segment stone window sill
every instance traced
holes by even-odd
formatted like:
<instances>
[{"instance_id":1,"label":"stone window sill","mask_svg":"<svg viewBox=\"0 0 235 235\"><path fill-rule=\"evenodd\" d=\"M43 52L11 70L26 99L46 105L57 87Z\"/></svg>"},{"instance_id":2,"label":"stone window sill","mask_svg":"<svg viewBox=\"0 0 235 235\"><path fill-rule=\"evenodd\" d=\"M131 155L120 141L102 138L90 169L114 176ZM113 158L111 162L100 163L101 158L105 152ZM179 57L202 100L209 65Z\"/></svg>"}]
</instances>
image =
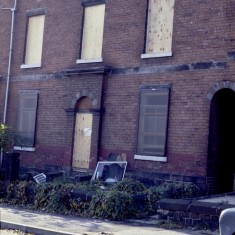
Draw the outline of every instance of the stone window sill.
<instances>
[{"instance_id":1,"label":"stone window sill","mask_svg":"<svg viewBox=\"0 0 235 235\"><path fill-rule=\"evenodd\" d=\"M90 63L95 63L99 62L97 63L103 62L103 58L96 58L92 59L77 59L76 62L77 64Z\"/></svg>"},{"instance_id":2,"label":"stone window sill","mask_svg":"<svg viewBox=\"0 0 235 235\"><path fill-rule=\"evenodd\" d=\"M35 148L33 147L24 147L14 146L14 150L21 151L34 152L35 150Z\"/></svg>"},{"instance_id":3,"label":"stone window sill","mask_svg":"<svg viewBox=\"0 0 235 235\"><path fill-rule=\"evenodd\" d=\"M167 57L168 57L172 56L172 52L161 52L159 53L153 53L145 54L141 54L141 58L143 59L152 58Z\"/></svg>"},{"instance_id":4,"label":"stone window sill","mask_svg":"<svg viewBox=\"0 0 235 235\"><path fill-rule=\"evenodd\" d=\"M41 63L37 63L39 64L23 64L19 67L22 69L34 68L38 68L41 67Z\"/></svg>"},{"instance_id":5,"label":"stone window sill","mask_svg":"<svg viewBox=\"0 0 235 235\"><path fill-rule=\"evenodd\" d=\"M163 162L167 162L167 157L153 156L139 155L135 154L137 155L134 155L134 159L137 160L152 161Z\"/></svg>"}]
</instances>

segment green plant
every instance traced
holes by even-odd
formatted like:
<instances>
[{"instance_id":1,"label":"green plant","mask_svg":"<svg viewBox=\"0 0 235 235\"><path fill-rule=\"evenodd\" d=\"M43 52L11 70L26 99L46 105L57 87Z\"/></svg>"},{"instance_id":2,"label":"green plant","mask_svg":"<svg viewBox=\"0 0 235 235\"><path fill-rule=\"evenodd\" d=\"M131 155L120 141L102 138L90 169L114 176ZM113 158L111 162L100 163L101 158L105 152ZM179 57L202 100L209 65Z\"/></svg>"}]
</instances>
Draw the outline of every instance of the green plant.
<instances>
[{"instance_id":1,"label":"green plant","mask_svg":"<svg viewBox=\"0 0 235 235\"><path fill-rule=\"evenodd\" d=\"M154 186L147 189L146 191L148 199L148 205L149 213L153 213L156 212L157 208L157 203L160 199L167 198L177 199L184 198L188 198L197 197L201 195L201 191L199 187L192 183L186 182L166 182L158 186Z\"/></svg>"},{"instance_id":2,"label":"green plant","mask_svg":"<svg viewBox=\"0 0 235 235\"><path fill-rule=\"evenodd\" d=\"M48 211L53 212L62 213L60 214L68 213L68 211L70 208L70 193L72 189L74 186L70 184L65 184L67 185L62 184L58 183L60 184L54 185L54 186L50 192L49 195L49 199L47 209Z\"/></svg>"},{"instance_id":3,"label":"green plant","mask_svg":"<svg viewBox=\"0 0 235 235\"><path fill-rule=\"evenodd\" d=\"M157 186L153 186L146 190L147 195L148 199L148 207L149 213L151 213L156 212L157 208L157 202L164 197L164 193L162 189L161 191L161 188Z\"/></svg>"},{"instance_id":4,"label":"green plant","mask_svg":"<svg viewBox=\"0 0 235 235\"><path fill-rule=\"evenodd\" d=\"M15 142L18 137L15 131L9 126L4 124L0 124L0 145L1 151L5 152L11 150Z\"/></svg>"},{"instance_id":5,"label":"green plant","mask_svg":"<svg viewBox=\"0 0 235 235\"><path fill-rule=\"evenodd\" d=\"M18 205L29 206L33 209L42 210L46 212L52 212L62 214L72 214L82 216L89 216L114 220L119 220L127 218L134 218L146 216L156 212L158 201L163 198L184 198L195 197L199 195L200 191L198 187L192 183L176 182L168 182L156 187L146 188L141 182L131 179L125 179L123 181L109 187L101 188L101 182L95 182L95 184L87 183L78 183L74 184L61 181L55 181L42 184L37 184L26 181L10 183L7 188L7 194L5 202ZM76 189L87 192L95 192L95 194L90 202L84 201L80 198L71 198L71 190ZM30 197L27 193L28 188L33 192Z\"/></svg>"},{"instance_id":6,"label":"green plant","mask_svg":"<svg viewBox=\"0 0 235 235\"><path fill-rule=\"evenodd\" d=\"M70 210L71 214L82 216L88 216L89 206L90 206L90 202L83 201L79 198L75 199L70 199Z\"/></svg>"},{"instance_id":7,"label":"green plant","mask_svg":"<svg viewBox=\"0 0 235 235\"><path fill-rule=\"evenodd\" d=\"M27 188L28 182L26 181L20 181L16 186L15 196L17 200L17 204L24 205L27 203L26 186Z\"/></svg>"},{"instance_id":8,"label":"green plant","mask_svg":"<svg viewBox=\"0 0 235 235\"><path fill-rule=\"evenodd\" d=\"M15 184L14 183L10 183L7 187L6 193L7 192L6 198L9 200L13 199L15 196Z\"/></svg>"},{"instance_id":9,"label":"green plant","mask_svg":"<svg viewBox=\"0 0 235 235\"><path fill-rule=\"evenodd\" d=\"M44 210L44 211L56 213L65 214L69 212L70 208L70 194L71 190L75 187L73 184L64 184L60 182L49 182L51 183L47 183L39 185L36 191L36 196L34 206L35 204L35 208Z\"/></svg>"},{"instance_id":10,"label":"green plant","mask_svg":"<svg viewBox=\"0 0 235 235\"><path fill-rule=\"evenodd\" d=\"M170 198L175 199L184 198L188 198L197 197L201 195L201 192L200 188L193 183L189 182L166 182L164 183L158 187L157 191L160 198Z\"/></svg>"},{"instance_id":11,"label":"green plant","mask_svg":"<svg viewBox=\"0 0 235 235\"><path fill-rule=\"evenodd\" d=\"M77 189L89 191L94 191L96 192L101 190L101 186L103 186L103 182L99 181L97 181L94 183L88 182L90 181L86 181L84 182L80 182L76 184L75 183L75 188Z\"/></svg>"},{"instance_id":12,"label":"green plant","mask_svg":"<svg viewBox=\"0 0 235 235\"><path fill-rule=\"evenodd\" d=\"M34 205L36 209L43 209L43 210L47 207L48 203L48 198L49 198L48 194L50 191L52 187L50 186L52 185L45 184L41 184L37 186L36 190L36 194L35 198Z\"/></svg>"},{"instance_id":13,"label":"green plant","mask_svg":"<svg viewBox=\"0 0 235 235\"><path fill-rule=\"evenodd\" d=\"M27 188L36 183L32 182L31 180L30 182L24 181L17 181L9 184L6 191L6 198L10 203L20 205L22 206L23 205L25 206L30 203L29 202L27 192Z\"/></svg>"},{"instance_id":14,"label":"green plant","mask_svg":"<svg viewBox=\"0 0 235 235\"><path fill-rule=\"evenodd\" d=\"M3 197L4 196L6 191L6 187L3 181L0 181L0 197ZM1 194L2 194L2 195L1 196Z\"/></svg>"},{"instance_id":15,"label":"green plant","mask_svg":"<svg viewBox=\"0 0 235 235\"><path fill-rule=\"evenodd\" d=\"M146 188L142 182L129 178L127 178L122 181L119 182L112 187L111 188L110 190L123 191L130 194L134 195L135 194L144 192L146 189Z\"/></svg>"},{"instance_id":16,"label":"green plant","mask_svg":"<svg viewBox=\"0 0 235 235\"><path fill-rule=\"evenodd\" d=\"M119 220L127 217L129 213L129 209L131 205L132 201L132 197L128 193L121 191L117 191L111 190L113 191L101 192L97 193L92 199L89 209L89 215L93 217L99 217L108 219L113 220Z\"/></svg>"}]
</instances>

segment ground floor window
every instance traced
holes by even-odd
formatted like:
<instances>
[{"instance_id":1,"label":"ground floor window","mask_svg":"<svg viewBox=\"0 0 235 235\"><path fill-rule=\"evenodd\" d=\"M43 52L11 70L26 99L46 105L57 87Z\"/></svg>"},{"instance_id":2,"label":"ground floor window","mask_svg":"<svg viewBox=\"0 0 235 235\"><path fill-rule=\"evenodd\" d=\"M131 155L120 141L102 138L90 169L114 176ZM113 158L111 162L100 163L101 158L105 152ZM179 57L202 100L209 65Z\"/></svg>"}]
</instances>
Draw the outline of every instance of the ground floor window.
<instances>
[{"instance_id":1,"label":"ground floor window","mask_svg":"<svg viewBox=\"0 0 235 235\"><path fill-rule=\"evenodd\" d=\"M138 133L136 155L136 160L140 156L145 157L143 156L156 157L165 157L166 153L167 125L168 121L169 98L170 90L170 86L166 85L157 85L153 86L140 86L140 106L138 128Z\"/></svg>"},{"instance_id":2,"label":"ground floor window","mask_svg":"<svg viewBox=\"0 0 235 235\"><path fill-rule=\"evenodd\" d=\"M19 98L19 103L17 121L17 133L19 134L19 138L17 140L16 146L27 148L27 147L30 148L34 147L35 141L36 120L37 112L38 96L38 92L36 91L20 91Z\"/></svg>"}]
</instances>

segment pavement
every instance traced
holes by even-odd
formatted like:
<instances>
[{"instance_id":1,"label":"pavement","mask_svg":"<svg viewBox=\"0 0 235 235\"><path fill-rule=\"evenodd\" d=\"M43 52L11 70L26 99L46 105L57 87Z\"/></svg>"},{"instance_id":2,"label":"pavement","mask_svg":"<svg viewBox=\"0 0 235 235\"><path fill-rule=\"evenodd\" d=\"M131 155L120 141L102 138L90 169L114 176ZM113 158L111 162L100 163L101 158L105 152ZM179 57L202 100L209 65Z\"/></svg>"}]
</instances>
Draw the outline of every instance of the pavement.
<instances>
[{"instance_id":1,"label":"pavement","mask_svg":"<svg viewBox=\"0 0 235 235\"><path fill-rule=\"evenodd\" d=\"M225 195L221 195L205 198L197 201L207 202L214 203L225 203L231 205L235 207L235 196L233 192L230 196L230 194Z\"/></svg>"},{"instance_id":2,"label":"pavement","mask_svg":"<svg viewBox=\"0 0 235 235\"><path fill-rule=\"evenodd\" d=\"M31 233L41 235L74 235L72 234L81 235L150 235L188 235L186 234L194 235L203 234L214 235L218 235L218 232L202 231L196 231L187 229L180 229L168 230L157 227L157 223L156 219L136 220L132 220L128 222L114 222L102 220L83 218L74 216L64 215L66 216L58 215L48 214L40 212L31 211L17 207L2 205L0 205L0 229L14 229L20 230L26 233ZM0 230L0 234L3 235L4 231Z\"/></svg>"}]
</instances>

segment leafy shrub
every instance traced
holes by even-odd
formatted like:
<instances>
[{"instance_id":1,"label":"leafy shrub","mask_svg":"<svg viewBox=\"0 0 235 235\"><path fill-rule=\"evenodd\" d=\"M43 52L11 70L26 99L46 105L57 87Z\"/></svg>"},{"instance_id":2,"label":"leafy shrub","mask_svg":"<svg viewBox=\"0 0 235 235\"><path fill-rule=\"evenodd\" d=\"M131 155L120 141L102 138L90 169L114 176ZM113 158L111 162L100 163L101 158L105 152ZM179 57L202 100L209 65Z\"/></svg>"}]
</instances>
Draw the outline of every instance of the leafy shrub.
<instances>
[{"instance_id":1,"label":"leafy shrub","mask_svg":"<svg viewBox=\"0 0 235 235\"><path fill-rule=\"evenodd\" d=\"M114 220L133 217L140 217L144 216L148 214L149 208L149 204L148 199L146 195L146 187L139 181L129 178L128 178L113 185L109 188L109 191L101 192L94 197L91 203L90 212L91 216L100 217L111 219L116 219Z\"/></svg>"},{"instance_id":2,"label":"leafy shrub","mask_svg":"<svg viewBox=\"0 0 235 235\"><path fill-rule=\"evenodd\" d=\"M146 191L148 199L148 205L149 213L152 213L156 211L157 209L157 203L160 199L164 198L164 194L163 190L160 187L154 186L150 188Z\"/></svg>"},{"instance_id":3,"label":"leafy shrub","mask_svg":"<svg viewBox=\"0 0 235 235\"><path fill-rule=\"evenodd\" d=\"M111 188L110 190L119 191L123 191L130 194L134 195L135 194L144 192L146 189L146 188L142 182L129 178L127 178L122 181L119 182L112 187Z\"/></svg>"},{"instance_id":4,"label":"leafy shrub","mask_svg":"<svg viewBox=\"0 0 235 235\"><path fill-rule=\"evenodd\" d=\"M87 183L80 183L74 184L57 181L41 184L36 184L32 182L26 182L24 181L12 183L7 187L7 193L6 200L12 204L25 205L33 204L31 208L45 211L63 214L72 214L82 216L89 216L114 220L120 220L126 218L133 218L145 216L156 212L157 208L157 202L163 198L185 198L196 197L200 195L200 190L194 183L176 182L172 182L164 183L157 187L146 188L141 182L130 179L126 179L107 188L100 187L101 182L96 182L95 184ZM71 197L71 193L74 188L88 193L91 192L96 192L91 201L83 201L81 198ZM27 189L34 184L35 189L33 197L32 196L30 201L27 193Z\"/></svg>"},{"instance_id":5,"label":"leafy shrub","mask_svg":"<svg viewBox=\"0 0 235 235\"><path fill-rule=\"evenodd\" d=\"M34 203L35 208L37 209L42 208L40 209L44 209L46 208L48 204L49 196L48 196L50 191L52 190L52 186L49 184L40 184L39 186L38 184L36 191L36 195Z\"/></svg>"},{"instance_id":6,"label":"leafy shrub","mask_svg":"<svg viewBox=\"0 0 235 235\"><path fill-rule=\"evenodd\" d=\"M1 151L5 152L11 150L17 138L18 137L13 129L9 126L2 123L0 125L0 147Z\"/></svg>"},{"instance_id":7,"label":"leafy shrub","mask_svg":"<svg viewBox=\"0 0 235 235\"><path fill-rule=\"evenodd\" d=\"M99 192L98 194L93 197L89 208L89 212L90 216L95 217L99 217L114 220L119 220L124 218L128 216L130 206L132 202L132 197L126 192L120 191L116 191L112 190L112 191L103 192Z\"/></svg>"},{"instance_id":8,"label":"leafy shrub","mask_svg":"<svg viewBox=\"0 0 235 235\"><path fill-rule=\"evenodd\" d=\"M22 205L26 205L30 203L28 199L27 188L31 186L36 183L31 181L29 182L25 181L21 181L17 182L17 181L9 184L6 191L7 192L6 197L7 199L11 201L12 204Z\"/></svg>"},{"instance_id":9,"label":"leafy shrub","mask_svg":"<svg viewBox=\"0 0 235 235\"><path fill-rule=\"evenodd\" d=\"M4 197L6 192L6 187L3 181L0 181L0 197Z\"/></svg>"},{"instance_id":10,"label":"leafy shrub","mask_svg":"<svg viewBox=\"0 0 235 235\"><path fill-rule=\"evenodd\" d=\"M152 187L147 190L147 194L149 203L149 212L156 212L157 208L157 201L164 198L180 199L183 198L190 198L197 197L201 195L201 191L200 188L193 183L189 182L166 182L161 185Z\"/></svg>"},{"instance_id":11,"label":"leafy shrub","mask_svg":"<svg viewBox=\"0 0 235 235\"><path fill-rule=\"evenodd\" d=\"M15 184L14 183L10 183L7 187L6 193L7 191L6 197L9 201L10 200L14 198L15 196Z\"/></svg>"},{"instance_id":12,"label":"leafy shrub","mask_svg":"<svg viewBox=\"0 0 235 235\"><path fill-rule=\"evenodd\" d=\"M71 190L75 187L73 184L64 184L60 182L52 182L50 183L42 184L38 186L36 194L36 198L34 204L37 210L38 209L42 209L45 211L50 212L54 212L62 214L65 214L69 212L70 208L70 194Z\"/></svg>"},{"instance_id":13,"label":"leafy shrub","mask_svg":"<svg viewBox=\"0 0 235 235\"><path fill-rule=\"evenodd\" d=\"M202 194L200 188L193 183L189 182L166 182L161 185L157 187L154 187L151 189L152 199L158 200L164 198L170 198L174 199L185 198L189 198L196 197Z\"/></svg>"},{"instance_id":14,"label":"leafy shrub","mask_svg":"<svg viewBox=\"0 0 235 235\"><path fill-rule=\"evenodd\" d=\"M103 185L102 182L98 181L94 183L88 182L90 181L86 181L84 182L76 183L75 186L76 189L79 189L89 191L100 191L101 189L100 187Z\"/></svg>"},{"instance_id":15,"label":"leafy shrub","mask_svg":"<svg viewBox=\"0 0 235 235\"><path fill-rule=\"evenodd\" d=\"M177 199L182 198L189 198L196 197L200 195L200 188L194 184L193 183L185 182L177 182L173 183L165 183L161 186L165 192L165 197L169 198L173 198Z\"/></svg>"},{"instance_id":16,"label":"leafy shrub","mask_svg":"<svg viewBox=\"0 0 235 235\"><path fill-rule=\"evenodd\" d=\"M21 181L15 186L16 188L15 194L16 202L17 204L22 205L26 205L28 203L28 199L26 191L26 188L32 185L33 183L34 182Z\"/></svg>"},{"instance_id":17,"label":"leafy shrub","mask_svg":"<svg viewBox=\"0 0 235 235\"><path fill-rule=\"evenodd\" d=\"M84 216L88 216L89 212L89 210L90 202L83 201L79 198L75 199L70 199L70 213L74 215Z\"/></svg>"}]
</instances>

